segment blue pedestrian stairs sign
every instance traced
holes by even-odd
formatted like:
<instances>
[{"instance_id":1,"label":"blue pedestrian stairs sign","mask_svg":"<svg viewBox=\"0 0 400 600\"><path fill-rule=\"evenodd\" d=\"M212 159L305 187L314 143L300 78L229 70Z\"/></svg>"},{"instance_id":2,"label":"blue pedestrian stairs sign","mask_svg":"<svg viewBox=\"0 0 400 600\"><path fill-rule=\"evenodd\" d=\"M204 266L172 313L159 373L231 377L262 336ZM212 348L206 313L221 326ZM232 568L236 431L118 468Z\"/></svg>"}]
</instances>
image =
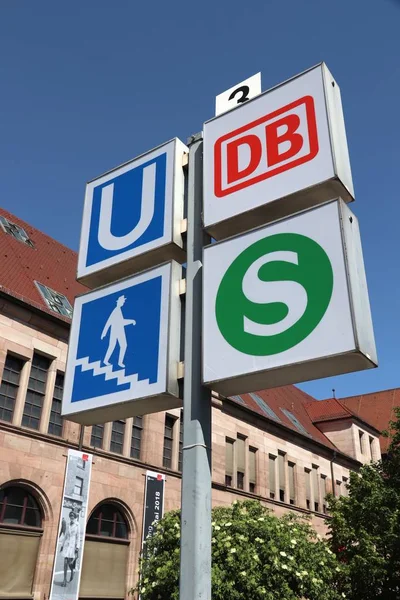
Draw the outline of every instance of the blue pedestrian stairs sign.
<instances>
[{"instance_id":1,"label":"blue pedestrian stairs sign","mask_svg":"<svg viewBox=\"0 0 400 600\"><path fill-rule=\"evenodd\" d=\"M173 260L166 264L88 293L77 298L75 302L67 363L63 401L63 415L70 420L85 424L115 420L181 406L178 389L178 371L180 340L180 307L179 284L181 277L181 266Z\"/></svg>"}]
</instances>

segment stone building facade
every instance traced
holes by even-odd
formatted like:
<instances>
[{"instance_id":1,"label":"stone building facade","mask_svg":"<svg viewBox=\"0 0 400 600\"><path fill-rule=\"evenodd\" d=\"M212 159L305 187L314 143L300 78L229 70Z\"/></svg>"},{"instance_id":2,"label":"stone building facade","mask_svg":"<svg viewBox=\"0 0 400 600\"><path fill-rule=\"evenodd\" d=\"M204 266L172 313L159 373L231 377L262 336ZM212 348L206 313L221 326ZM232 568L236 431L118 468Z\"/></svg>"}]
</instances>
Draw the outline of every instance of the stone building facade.
<instances>
[{"instance_id":1,"label":"stone building facade","mask_svg":"<svg viewBox=\"0 0 400 600\"><path fill-rule=\"evenodd\" d=\"M0 598L29 598L44 600L48 598L53 565L58 547L57 536L68 448L82 449L94 455L88 505L88 520L80 590L80 598L126 598L129 589L135 584L141 543L145 474L147 469L166 474L165 511L180 507L182 452L182 414L180 409L85 428L61 418L61 401L72 303L75 296L85 291L75 280L76 254L5 211L0 211L0 423L0 556ZM257 498L279 515L289 511L311 517L314 527L323 535L326 531L325 493L345 494L350 471L359 469L360 464L380 457L379 432L336 399L318 402L295 387L288 387L228 398L213 395L212 479L214 505L229 504L236 499ZM71 482L67 486L71 495L79 494Z\"/></svg>"}]
</instances>

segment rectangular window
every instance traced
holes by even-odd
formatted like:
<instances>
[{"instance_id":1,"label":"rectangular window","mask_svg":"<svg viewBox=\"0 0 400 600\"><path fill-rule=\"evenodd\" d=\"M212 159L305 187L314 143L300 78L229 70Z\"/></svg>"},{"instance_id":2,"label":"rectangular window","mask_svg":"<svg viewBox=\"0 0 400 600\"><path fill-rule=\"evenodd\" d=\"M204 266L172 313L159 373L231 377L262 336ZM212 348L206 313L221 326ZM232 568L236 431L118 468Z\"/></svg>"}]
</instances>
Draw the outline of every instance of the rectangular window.
<instances>
[{"instance_id":1,"label":"rectangular window","mask_svg":"<svg viewBox=\"0 0 400 600\"><path fill-rule=\"evenodd\" d=\"M237 395L230 397L237 402L245 406L246 406L246 404L242 397L240 395Z\"/></svg>"},{"instance_id":2,"label":"rectangular window","mask_svg":"<svg viewBox=\"0 0 400 600\"><path fill-rule=\"evenodd\" d=\"M311 510L311 470L306 468L304 470L305 474L305 478L306 496L306 506L308 510Z\"/></svg>"},{"instance_id":3,"label":"rectangular window","mask_svg":"<svg viewBox=\"0 0 400 600\"><path fill-rule=\"evenodd\" d=\"M225 443L225 485L231 487L233 483L233 468L234 458L233 460L234 454L234 441L230 439L226 438Z\"/></svg>"},{"instance_id":4,"label":"rectangular window","mask_svg":"<svg viewBox=\"0 0 400 600\"><path fill-rule=\"evenodd\" d=\"M258 394L254 393L249 393L249 395L258 406L264 414L264 415L273 419L274 421L281 422L280 418L276 415L276 414L269 406Z\"/></svg>"},{"instance_id":5,"label":"rectangular window","mask_svg":"<svg viewBox=\"0 0 400 600\"><path fill-rule=\"evenodd\" d=\"M237 489L244 490L245 463L245 438L242 436L238 436L236 443L236 451L237 473Z\"/></svg>"},{"instance_id":6,"label":"rectangular window","mask_svg":"<svg viewBox=\"0 0 400 600\"><path fill-rule=\"evenodd\" d=\"M104 426L103 424L99 425L95 425L92 427L91 438L91 445L95 448L100 448L100 450L103 446Z\"/></svg>"},{"instance_id":7,"label":"rectangular window","mask_svg":"<svg viewBox=\"0 0 400 600\"><path fill-rule=\"evenodd\" d=\"M51 360L36 353L33 356L24 409L22 420L22 425L29 428L38 430L44 401L47 378Z\"/></svg>"},{"instance_id":8,"label":"rectangular window","mask_svg":"<svg viewBox=\"0 0 400 600\"><path fill-rule=\"evenodd\" d=\"M141 452L141 442L143 426L143 416L137 416L133 418L132 435L131 440L131 444L130 457L140 460Z\"/></svg>"},{"instance_id":9,"label":"rectangular window","mask_svg":"<svg viewBox=\"0 0 400 600\"><path fill-rule=\"evenodd\" d=\"M244 490L244 473L240 471L237 471L237 489Z\"/></svg>"},{"instance_id":10,"label":"rectangular window","mask_svg":"<svg viewBox=\"0 0 400 600\"><path fill-rule=\"evenodd\" d=\"M269 494L271 499L275 499L276 495L276 456L274 456L270 454L269 457Z\"/></svg>"},{"instance_id":11,"label":"rectangular window","mask_svg":"<svg viewBox=\"0 0 400 600\"><path fill-rule=\"evenodd\" d=\"M183 417L183 410L181 410L180 413L180 425L179 440L179 444L178 465L178 470L182 472L183 462L183 436L184 432Z\"/></svg>"},{"instance_id":12,"label":"rectangular window","mask_svg":"<svg viewBox=\"0 0 400 600\"><path fill-rule=\"evenodd\" d=\"M291 462L288 463L289 487L289 500L291 505L295 505L295 464Z\"/></svg>"},{"instance_id":13,"label":"rectangular window","mask_svg":"<svg viewBox=\"0 0 400 600\"><path fill-rule=\"evenodd\" d=\"M250 447L249 450L249 492L255 494L257 489L257 449Z\"/></svg>"},{"instance_id":14,"label":"rectangular window","mask_svg":"<svg viewBox=\"0 0 400 600\"><path fill-rule=\"evenodd\" d=\"M287 417L299 432L300 433L309 437L313 437L311 435L300 422L294 414L289 411L285 409L281 408L281 410Z\"/></svg>"},{"instance_id":15,"label":"rectangular window","mask_svg":"<svg viewBox=\"0 0 400 600\"><path fill-rule=\"evenodd\" d=\"M63 420L61 416L62 397L63 393L64 379L64 375L61 373L57 373L53 395L51 410L48 428L48 433L54 435L61 437L63 428Z\"/></svg>"},{"instance_id":16,"label":"rectangular window","mask_svg":"<svg viewBox=\"0 0 400 600\"><path fill-rule=\"evenodd\" d=\"M359 432L359 441L361 454L365 453L364 452L363 447L363 442L364 434L360 429Z\"/></svg>"},{"instance_id":17,"label":"rectangular window","mask_svg":"<svg viewBox=\"0 0 400 600\"><path fill-rule=\"evenodd\" d=\"M83 478L77 476L75 481L74 492L75 495L79 495L82 496L83 488Z\"/></svg>"},{"instance_id":18,"label":"rectangular window","mask_svg":"<svg viewBox=\"0 0 400 600\"><path fill-rule=\"evenodd\" d=\"M163 451L163 467L172 469L172 458L173 436L173 429L175 421L175 417L167 414L165 417L164 442Z\"/></svg>"},{"instance_id":19,"label":"rectangular window","mask_svg":"<svg viewBox=\"0 0 400 600\"><path fill-rule=\"evenodd\" d=\"M326 475L321 475L321 487L322 507L322 511L325 515L327 512L326 498L327 492L327 479Z\"/></svg>"},{"instance_id":20,"label":"rectangular window","mask_svg":"<svg viewBox=\"0 0 400 600\"><path fill-rule=\"evenodd\" d=\"M318 513L320 508L319 503L319 467L314 465L312 467L313 488L314 502L314 511Z\"/></svg>"},{"instance_id":21,"label":"rectangular window","mask_svg":"<svg viewBox=\"0 0 400 600\"><path fill-rule=\"evenodd\" d=\"M285 502L286 483L285 478L285 453L279 452L278 455L278 461L279 483L279 499L281 502Z\"/></svg>"},{"instance_id":22,"label":"rectangular window","mask_svg":"<svg viewBox=\"0 0 400 600\"><path fill-rule=\"evenodd\" d=\"M374 452L374 438L370 436L369 437L369 445L371 461L375 459Z\"/></svg>"},{"instance_id":23,"label":"rectangular window","mask_svg":"<svg viewBox=\"0 0 400 600\"><path fill-rule=\"evenodd\" d=\"M5 362L0 390L0 420L11 422L12 420L20 380L20 376L24 363L22 360L8 354Z\"/></svg>"},{"instance_id":24,"label":"rectangular window","mask_svg":"<svg viewBox=\"0 0 400 600\"><path fill-rule=\"evenodd\" d=\"M36 281L34 281L43 298L47 305L51 310L60 314L67 317L72 318L73 309L68 299L63 294L59 293L44 285Z\"/></svg>"},{"instance_id":25,"label":"rectangular window","mask_svg":"<svg viewBox=\"0 0 400 600\"><path fill-rule=\"evenodd\" d=\"M123 452L123 447L125 428L125 420L113 421L112 426L111 437L110 450L115 453L122 454Z\"/></svg>"},{"instance_id":26,"label":"rectangular window","mask_svg":"<svg viewBox=\"0 0 400 600\"><path fill-rule=\"evenodd\" d=\"M10 221L5 217L1 215L0 218L0 224L5 232L6 233L12 236L16 239L32 247L33 249L34 245L29 237L25 230L20 226Z\"/></svg>"}]
</instances>

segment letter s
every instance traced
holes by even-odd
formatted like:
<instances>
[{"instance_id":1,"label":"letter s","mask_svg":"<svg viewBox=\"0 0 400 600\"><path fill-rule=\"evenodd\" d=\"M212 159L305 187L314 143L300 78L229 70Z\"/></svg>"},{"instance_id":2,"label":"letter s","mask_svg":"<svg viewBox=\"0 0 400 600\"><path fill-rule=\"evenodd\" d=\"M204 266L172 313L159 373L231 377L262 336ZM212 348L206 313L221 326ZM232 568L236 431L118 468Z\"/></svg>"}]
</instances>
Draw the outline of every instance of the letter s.
<instances>
[{"instance_id":1,"label":"letter s","mask_svg":"<svg viewBox=\"0 0 400 600\"><path fill-rule=\"evenodd\" d=\"M277 323L271 324L264 324L256 323L244 315L244 331L250 334L260 336L269 336L278 334L288 329L302 317L307 307L308 298L305 288L299 283L292 281L276 281L266 282L261 280L258 275L260 268L269 262L280 261L289 262L298 265L298 253L289 251L275 251L261 257L251 264L247 270L243 278L242 287L243 292L249 301L260 304L265 304L279 302L286 304L288 308L288 315Z\"/></svg>"}]
</instances>

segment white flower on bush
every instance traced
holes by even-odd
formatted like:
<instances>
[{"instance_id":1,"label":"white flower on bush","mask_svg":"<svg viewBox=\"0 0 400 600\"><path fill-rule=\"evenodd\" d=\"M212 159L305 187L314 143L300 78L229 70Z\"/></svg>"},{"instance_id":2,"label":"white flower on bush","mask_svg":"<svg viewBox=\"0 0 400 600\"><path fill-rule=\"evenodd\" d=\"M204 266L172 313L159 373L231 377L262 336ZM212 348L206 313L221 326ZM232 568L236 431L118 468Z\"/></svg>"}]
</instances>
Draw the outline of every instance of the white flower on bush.
<instances>
[{"instance_id":1,"label":"white flower on bush","mask_svg":"<svg viewBox=\"0 0 400 600\"><path fill-rule=\"evenodd\" d=\"M297 545L297 541L295 539L291 539L290 541L291 545Z\"/></svg>"},{"instance_id":2,"label":"white flower on bush","mask_svg":"<svg viewBox=\"0 0 400 600\"><path fill-rule=\"evenodd\" d=\"M241 576L246 577L247 576L247 572L245 571L241 571L240 574Z\"/></svg>"},{"instance_id":3,"label":"white flower on bush","mask_svg":"<svg viewBox=\"0 0 400 600\"><path fill-rule=\"evenodd\" d=\"M280 551L280 555L283 557L286 557L287 555L284 551Z\"/></svg>"},{"instance_id":4,"label":"white flower on bush","mask_svg":"<svg viewBox=\"0 0 400 600\"><path fill-rule=\"evenodd\" d=\"M286 564L282 564L281 567L282 569L287 570L289 569L287 565Z\"/></svg>"},{"instance_id":5,"label":"white flower on bush","mask_svg":"<svg viewBox=\"0 0 400 600\"><path fill-rule=\"evenodd\" d=\"M231 548L230 553L236 553L237 549L236 551L236 548Z\"/></svg>"}]
</instances>

